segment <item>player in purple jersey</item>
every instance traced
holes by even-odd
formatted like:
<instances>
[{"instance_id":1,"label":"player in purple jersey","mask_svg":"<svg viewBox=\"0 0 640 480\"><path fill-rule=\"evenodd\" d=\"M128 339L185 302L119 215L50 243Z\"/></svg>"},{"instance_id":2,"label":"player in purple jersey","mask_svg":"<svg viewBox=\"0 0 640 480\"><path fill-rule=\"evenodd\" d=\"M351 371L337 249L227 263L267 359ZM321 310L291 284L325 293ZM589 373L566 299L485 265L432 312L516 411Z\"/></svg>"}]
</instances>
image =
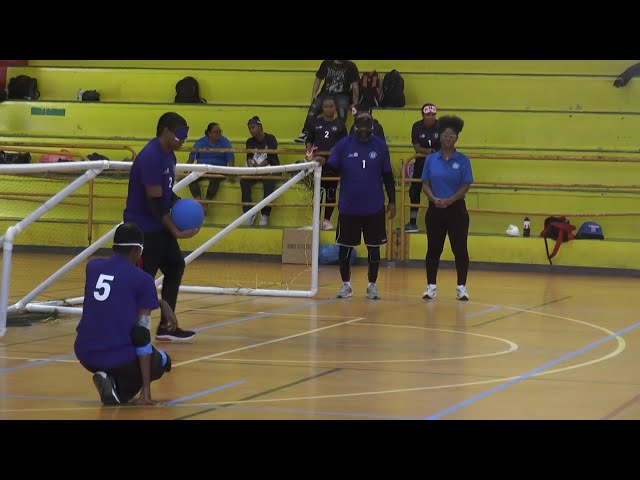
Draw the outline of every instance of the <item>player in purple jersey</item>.
<instances>
[{"instance_id":1,"label":"player in purple jersey","mask_svg":"<svg viewBox=\"0 0 640 480\"><path fill-rule=\"evenodd\" d=\"M143 252L144 234L138 226L132 223L123 223L116 229L113 245L113 255L109 258L97 258L89 261L86 266L85 292L82 317L77 327L77 335L74 345L75 354L83 367L94 374L93 381L104 405L115 405L128 403L140 405L151 405L157 403L152 400L150 384L171 370L171 360L169 355L152 347L150 333L151 311L160 307L169 328L175 328L177 321L170 306L164 300L159 300L153 277L136 266ZM139 392L139 398L132 399Z\"/></svg>"},{"instance_id":2,"label":"player in purple jersey","mask_svg":"<svg viewBox=\"0 0 640 480\"><path fill-rule=\"evenodd\" d=\"M184 259L177 239L188 239L197 234L200 229L178 230L171 217L171 208L179 198L173 191L175 180L176 151L182 147L188 136L189 128L185 119L176 113L168 112L161 116L158 122L156 135L136 156L130 174L127 199L123 217L125 222L134 222L144 231L146 246L142 259L142 268L154 278L159 270L164 274L161 296L174 312L185 266ZM162 341L178 341L191 339L196 332L183 330L179 327L169 330L164 312L155 335L156 339Z\"/></svg>"},{"instance_id":3,"label":"player in purple jersey","mask_svg":"<svg viewBox=\"0 0 640 480\"><path fill-rule=\"evenodd\" d=\"M355 121L355 133L340 140L334 147L328 160L322 157L313 158L322 165L326 165L340 174L340 193L338 207L339 213L336 242L339 246L339 264L343 285L337 295L338 299L352 297L350 260L352 249L360 244L363 236L368 252L368 278L369 282L366 293L368 298L373 299L381 298L376 286L380 260L380 247L387 243L383 183L388 197L387 212L392 219L395 215L395 185L388 147L384 141L372 135L373 131L373 119L370 114L363 112L357 115Z\"/></svg>"}]
</instances>

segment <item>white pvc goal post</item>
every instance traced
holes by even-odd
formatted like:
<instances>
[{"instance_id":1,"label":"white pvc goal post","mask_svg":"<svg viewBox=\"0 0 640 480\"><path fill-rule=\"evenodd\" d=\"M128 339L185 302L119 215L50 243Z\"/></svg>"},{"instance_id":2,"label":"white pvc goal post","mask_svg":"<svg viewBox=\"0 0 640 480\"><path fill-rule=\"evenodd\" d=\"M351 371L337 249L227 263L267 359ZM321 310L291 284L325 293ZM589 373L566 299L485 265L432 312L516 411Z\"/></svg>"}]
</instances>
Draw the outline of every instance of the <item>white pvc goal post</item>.
<instances>
[{"instance_id":1,"label":"white pvc goal post","mask_svg":"<svg viewBox=\"0 0 640 480\"><path fill-rule=\"evenodd\" d=\"M48 164L30 164L0 165L0 180L6 175L31 175L41 173L67 174L77 172L79 176L20 221L9 227L0 238L0 245L3 251L2 262L2 276L0 288L0 338L6 333L7 315L18 312L33 312L81 315L83 296L50 301L38 302L37 297L59 279L110 242L119 223L50 276L17 302L9 306L9 297L13 247L17 236L74 192L107 170L131 170L132 162L102 160L97 161L71 162ZM205 242L184 259L188 265L256 213L306 177L313 174L313 204L310 279L310 285L308 290L281 289L239 288L202 285L198 286L180 286L180 292L219 294L297 297L314 297L318 291L318 261L320 232L321 168L317 162L307 160L303 163L263 167L227 167L192 164L177 164L176 173L190 173L173 187L174 192L178 192L206 173L229 175L263 175L277 173L297 172L265 198ZM159 289L162 284L162 276L155 281Z\"/></svg>"}]
</instances>

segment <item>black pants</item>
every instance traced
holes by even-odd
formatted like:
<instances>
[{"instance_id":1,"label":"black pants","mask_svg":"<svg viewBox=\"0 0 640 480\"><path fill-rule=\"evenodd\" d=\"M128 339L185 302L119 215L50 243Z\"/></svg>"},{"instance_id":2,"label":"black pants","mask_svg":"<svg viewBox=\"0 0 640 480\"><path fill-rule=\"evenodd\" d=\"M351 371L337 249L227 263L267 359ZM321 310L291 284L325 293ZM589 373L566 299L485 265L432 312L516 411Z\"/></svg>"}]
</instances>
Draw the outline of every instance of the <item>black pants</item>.
<instances>
[{"instance_id":1,"label":"black pants","mask_svg":"<svg viewBox=\"0 0 640 480\"><path fill-rule=\"evenodd\" d=\"M193 197L197 199L202 197L201 190L201 183L207 180L210 182L207 188L205 199L208 200L212 200L216 195L219 189L220 184L222 179L218 178L214 178L206 179L201 177L195 181L189 184L189 188Z\"/></svg>"},{"instance_id":2,"label":"black pants","mask_svg":"<svg viewBox=\"0 0 640 480\"><path fill-rule=\"evenodd\" d=\"M328 180L321 180L321 196L323 189L325 193L324 195L326 203L336 203L337 195L338 181ZM330 222L333 211L336 207L330 206L325 206L325 210L324 219ZM339 177L338 173L332 170L323 168L322 173L322 177Z\"/></svg>"},{"instance_id":3,"label":"black pants","mask_svg":"<svg viewBox=\"0 0 640 480\"><path fill-rule=\"evenodd\" d=\"M410 200L412 204L420 204L423 187L422 182L411 182L409 190L409 194ZM421 158L416 158L414 164L414 168L412 178L415 179L421 179L426 157ZM418 207L411 207L411 211L418 211Z\"/></svg>"},{"instance_id":4,"label":"black pants","mask_svg":"<svg viewBox=\"0 0 640 480\"><path fill-rule=\"evenodd\" d=\"M445 238L448 233L452 251L454 255L457 274L457 285L466 285L469 263L467 244L469 227L469 217L464 200L458 200L446 209L438 208L430 202L425 218L428 244L426 259L427 284L436 284L440 259L444 246Z\"/></svg>"},{"instance_id":5,"label":"black pants","mask_svg":"<svg viewBox=\"0 0 640 480\"><path fill-rule=\"evenodd\" d=\"M334 94L320 93L309 107L308 114L303 127L302 132L308 135L311 132L313 120L322 112L322 104L325 98L333 98L336 104L338 116L346 122L346 118L348 114L349 105L351 104L351 97L343 94Z\"/></svg>"},{"instance_id":6,"label":"black pants","mask_svg":"<svg viewBox=\"0 0 640 480\"><path fill-rule=\"evenodd\" d=\"M115 382L116 391L121 403L127 403L143 388L142 377L138 358L133 361L117 367L104 368L92 366L82 364L84 368L93 373L102 371L113 378ZM171 359L167 353L167 362L163 367L162 362L162 357L159 351L152 347L150 377L152 382L161 378L171 367Z\"/></svg>"},{"instance_id":7,"label":"black pants","mask_svg":"<svg viewBox=\"0 0 640 480\"><path fill-rule=\"evenodd\" d=\"M275 190L276 182L275 180L257 180L241 179L240 184L243 203L252 203L252 186L259 182L262 182L264 191L263 198L265 198ZM268 205L261 210L261 214L265 216L269 216L273 207ZM252 207L252 205L243 205L243 213L249 211Z\"/></svg>"},{"instance_id":8,"label":"black pants","mask_svg":"<svg viewBox=\"0 0 640 480\"><path fill-rule=\"evenodd\" d=\"M164 276L161 297L171 308L175 312L178 294L182 279L185 267L184 259L177 240L169 231L164 228L157 232L145 233L144 238L144 249L142 257L143 270L155 278L159 269ZM166 325L166 319L162 316L159 327Z\"/></svg>"}]
</instances>

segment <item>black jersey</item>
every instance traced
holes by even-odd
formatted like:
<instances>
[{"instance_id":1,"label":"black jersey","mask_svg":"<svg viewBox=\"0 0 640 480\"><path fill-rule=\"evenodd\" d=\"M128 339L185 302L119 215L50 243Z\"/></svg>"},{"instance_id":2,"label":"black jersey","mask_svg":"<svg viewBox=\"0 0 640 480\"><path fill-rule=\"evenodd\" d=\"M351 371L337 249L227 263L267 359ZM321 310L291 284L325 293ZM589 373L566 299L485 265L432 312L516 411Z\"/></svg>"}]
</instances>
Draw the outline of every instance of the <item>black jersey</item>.
<instances>
[{"instance_id":1,"label":"black jersey","mask_svg":"<svg viewBox=\"0 0 640 480\"><path fill-rule=\"evenodd\" d=\"M339 140L347 135L347 131L346 126L343 120L339 118L329 121L326 120L322 117L314 119L312 127L305 143L314 145L318 151L325 152L329 152L338 141Z\"/></svg>"},{"instance_id":2,"label":"black jersey","mask_svg":"<svg viewBox=\"0 0 640 480\"><path fill-rule=\"evenodd\" d=\"M265 132L265 136L261 142L256 139L253 136L246 140L246 149L249 150L253 149L266 150L278 150L278 143L276 138L272 135ZM268 159L270 166L280 165L278 154L268 153L270 154L262 153L247 153L247 164L249 167L249 160L252 159L260 163L267 159Z\"/></svg>"},{"instance_id":3,"label":"black jersey","mask_svg":"<svg viewBox=\"0 0 640 480\"><path fill-rule=\"evenodd\" d=\"M422 120L413 123L411 138L412 136L412 144L419 144L421 147L438 151L441 146L438 131L438 124L437 120L430 128L427 128Z\"/></svg>"}]
</instances>

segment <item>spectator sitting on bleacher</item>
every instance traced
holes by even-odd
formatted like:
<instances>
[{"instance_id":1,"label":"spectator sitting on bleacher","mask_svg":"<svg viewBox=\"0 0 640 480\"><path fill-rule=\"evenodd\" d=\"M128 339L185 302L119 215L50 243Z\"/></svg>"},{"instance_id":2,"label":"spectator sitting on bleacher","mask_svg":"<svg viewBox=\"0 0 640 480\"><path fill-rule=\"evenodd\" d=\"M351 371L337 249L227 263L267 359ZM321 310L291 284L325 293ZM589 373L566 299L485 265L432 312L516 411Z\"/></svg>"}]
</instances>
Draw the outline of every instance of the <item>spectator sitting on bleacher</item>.
<instances>
[{"instance_id":1,"label":"spectator sitting on bleacher","mask_svg":"<svg viewBox=\"0 0 640 480\"><path fill-rule=\"evenodd\" d=\"M221 126L217 123L210 123L205 132L205 136L197 140L192 147L194 150L201 149L232 149L230 141L222 134ZM233 167L235 159L233 152L191 152L187 164L195 163L222 166L229 166ZM188 185L195 200L201 200L201 182L208 180L209 184L207 188L205 200L213 200L219 189L221 178L212 178L206 179L202 177ZM203 206L206 214L209 204L205 203ZM229 177L230 181L235 181L235 177Z\"/></svg>"},{"instance_id":2,"label":"spectator sitting on bleacher","mask_svg":"<svg viewBox=\"0 0 640 480\"><path fill-rule=\"evenodd\" d=\"M258 116L254 116L248 122L248 128L252 136L246 142L246 149L251 150L255 149L260 150L277 150L278 146L277 139L273 135L264 132L263 126ZM252 194L251 190L254 184L261 181L263 185L263 199L275 191L276 180L265 180L243 179L240 182L243 203L252 203ZM260 167L280 165L279 156L274 153L247 153L247 167ZM260 226L267 226L272 208L271 206L265 206L261 211ZM253 225L256 216L255 214L247 221L246 225ZM249 211L253 205L243 205L243 213Z\"/></svg>"},{"instance_id":3,"label":"spectator sitting on bleacher","mask_svg":"<svg viewBox=\"0 0 640 480\"><path fill-rule=\"evenodd\" d=\"M373 135L374 136L381 139L386 143L386 139L383 127L382 126L377 119L373 118ZM352 108L352 113L354 118L360 113L364 112L368 113L373 117L372 108L368 106L364 105L357 105ZM354 122L349 133L350 134L356 133L355 122Z\"/></svg>"},{"instance_id":4,"label":"spectator sitting on bleacher","mask_svg":"<svg viewBox=\"0 0 640 480\"><path fill-rule=\"evenodd\" d=\"M424 154L425 157L420 157L415 159L412 177L414 179L421 179L426 157L435 152L440 149L440 140L438 132L437 107L431 103L426 103L421 110L423 119L413 123L411 136L414 149L417 154ZM419 204L421 200L422 188L422 184L414 181L409 188L409 196L412 204ZM410 207L410 221L405 227L405 232L412 233L418 232L417 219L419 209L416 207Z\"/></svg>"},{"instance_id":5,"label":"spectator sitting on bleacher","mask_svg":"<svg viewBox=\"0 0 640 480\"><path fill-rule=\"evenodd\" d=\"M347 136L347 129L343 120L336 117L336 104L333 98L328 97L323 100L322 106L323 110L323 116L315 119L314 120L307 139L306 147L308 152L331 152L336 143L342 138ZM326 193L325 197L327 203L336 203L337 195L338 180L328 181L322 180L321 187ZM332 230L331 217L335 207L331 206L326 206L323 221L321 226L322 230ZM339 174L325 165L322 169L322 177L339 177Z\"/></svg>"},{"instance_id":6,"label":"spectator sitting on bleacher","mask_svg":"<svg viewBox=\"0 0 640 480\"><path fill-rule=\"evenodd\" d=\"M301 134L293 140L297 143L305 143L314 119L318 116L321 110L323 100L328 97L333 98L336 103L338 111L338 117L345 121L349 110L349 106L357 104L359 97L359 87L360 75L357 67L351 60L324 60L318 69L312 90L311 105ZM320 94L317 93L322 81L324 81Z\"/></svg>"}]
</instances>

